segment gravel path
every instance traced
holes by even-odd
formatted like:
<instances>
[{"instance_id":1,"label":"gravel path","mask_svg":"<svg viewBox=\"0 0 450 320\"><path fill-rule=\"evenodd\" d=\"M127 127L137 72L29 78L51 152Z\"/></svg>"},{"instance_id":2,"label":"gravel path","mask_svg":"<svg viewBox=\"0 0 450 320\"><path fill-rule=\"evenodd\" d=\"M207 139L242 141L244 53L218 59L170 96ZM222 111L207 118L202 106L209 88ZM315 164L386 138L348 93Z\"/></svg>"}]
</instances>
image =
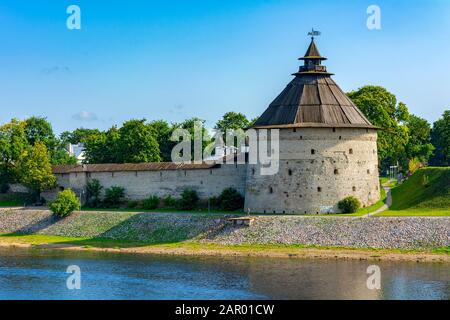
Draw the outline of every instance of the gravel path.
<instances>
[{"instance_id":1,"label":"gravel path","mask_svg":"<svg viewBox=\"0 0 450 320\"><path fill-rule=\"evenodd\" d=\"M392 204L392 199L391 188L390 188L386 186L383 187L386 193L386 203L381 207L375 211L362 216L364 218L372 216L389 209L389 208Z\"/></svg>"}]
</instances>

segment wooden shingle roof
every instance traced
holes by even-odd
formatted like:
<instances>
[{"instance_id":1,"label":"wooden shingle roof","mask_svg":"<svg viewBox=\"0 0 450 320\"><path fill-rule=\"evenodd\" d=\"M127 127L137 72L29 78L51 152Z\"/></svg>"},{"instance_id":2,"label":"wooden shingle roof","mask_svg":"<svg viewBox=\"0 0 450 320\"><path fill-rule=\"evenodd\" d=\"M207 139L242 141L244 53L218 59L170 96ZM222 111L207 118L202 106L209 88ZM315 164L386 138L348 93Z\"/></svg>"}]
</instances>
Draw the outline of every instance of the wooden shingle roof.
<instances>
[{"instance_id":1,"label":"wooden shingle roof","mask_svg":"<svg viewBox=\"0 0 450 320\"><path fill-rule=\"evenodd\" d=\"M305 64L301 66L299 72L295 73L295 77L279 95L269 106L256 122L252 128L315 127L344 127L375 128L344 92L339 87L331 77L331 74L326 71L326 67L321 65L321 61L325 59L320 54L313 39L304 58ZM315 56L308 56L311 54Z\"/></svg>"}]
</instances>

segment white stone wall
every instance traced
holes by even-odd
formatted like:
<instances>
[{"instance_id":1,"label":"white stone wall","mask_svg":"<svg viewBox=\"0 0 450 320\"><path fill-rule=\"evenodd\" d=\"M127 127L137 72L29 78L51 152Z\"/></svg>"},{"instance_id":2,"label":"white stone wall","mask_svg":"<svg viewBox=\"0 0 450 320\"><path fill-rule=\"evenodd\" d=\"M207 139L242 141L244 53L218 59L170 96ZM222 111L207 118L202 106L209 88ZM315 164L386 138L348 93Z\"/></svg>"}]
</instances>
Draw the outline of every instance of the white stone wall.
<instances>
[{"instance_id":1,"label":"white stone wall","mask_svg":"<svg viewBox=\"0 0 450 320\"><path fill-rule=\"evenodd\" d=\"M180 170L142 171L100 172L57 175L58 183L58 187L70 188L78 193L85 188L86 182L96 178L105 189L114 186L120 186L125 188L126 197L131 200L141 200L153 195L164 197L168 195L178 197L184 189L189 188L196 190L200 198L204 200L210 197L219 195L225 188L232 187L239 191L243 196L245 193L246 165L224 164L217 168L210 169Z\"/></svg>"},{"instance_id":2,"label":"white stone wall","mask_svg":"<svg viewBox=\"0 0 450 320\"><path fill-rule=\"evenodd\" d=\"M378 201L380 196L379 186L377 148L376 144L377 134L375 130L368 129L342 128L299 128L297 129L280 129L280 165L278 174L270 176L261 176L259 165L249 165L247 173L246 201L245 208L253 212L313 214L317 213L338 212L337 203L345 197L352 195L358 198L365 207Z\"/></svg>"}]
</instances>

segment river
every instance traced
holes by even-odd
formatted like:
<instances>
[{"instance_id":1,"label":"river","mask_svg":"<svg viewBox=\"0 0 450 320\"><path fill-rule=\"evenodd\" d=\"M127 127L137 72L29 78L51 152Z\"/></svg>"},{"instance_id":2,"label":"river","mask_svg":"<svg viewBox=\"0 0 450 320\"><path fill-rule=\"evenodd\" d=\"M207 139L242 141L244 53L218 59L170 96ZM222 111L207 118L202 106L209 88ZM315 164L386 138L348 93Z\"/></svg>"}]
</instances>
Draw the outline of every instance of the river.
<instances>
[{"instance_id":1,"label":"river","mask_svg":"<svg viewBox=\"0 0 450 320\"><path fill-rule=\"evenodd\" d=\"M436 263L347 261L341 260L285 259L227 257L187 257L104 253L0 248L0 299L446 299L450 299L450 264ZM378 265L380 272L381 289L368 289L366 282L369 275L366 269L371 265ZM72 274L66 273L68 266L78 266L80 271L80 289L68 289L66 281Z\"/></svg>"}]
</instances>

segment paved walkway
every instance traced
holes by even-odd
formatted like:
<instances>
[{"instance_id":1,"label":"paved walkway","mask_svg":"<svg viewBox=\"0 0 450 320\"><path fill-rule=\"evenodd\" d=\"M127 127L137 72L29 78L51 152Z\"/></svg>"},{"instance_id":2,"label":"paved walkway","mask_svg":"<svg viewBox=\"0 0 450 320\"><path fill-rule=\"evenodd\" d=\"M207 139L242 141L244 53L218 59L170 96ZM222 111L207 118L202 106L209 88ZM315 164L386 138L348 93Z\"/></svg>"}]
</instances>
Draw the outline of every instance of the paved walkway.
<instances>
[{"instance_id":1,"label":"paved walkway","mask_svg":"<svg viewBox=\"0 0 450 320\"><path fill-rule=\"evenodd\" d=\"M386 210L388 210L392 203L392 201L391 188L386 185L390 182L389 181L382 186L386 192L386 203L381 207L375 211L362 216L364 218L369 217L373 215L377 214Z\"/></svg>"}]
</instances>

